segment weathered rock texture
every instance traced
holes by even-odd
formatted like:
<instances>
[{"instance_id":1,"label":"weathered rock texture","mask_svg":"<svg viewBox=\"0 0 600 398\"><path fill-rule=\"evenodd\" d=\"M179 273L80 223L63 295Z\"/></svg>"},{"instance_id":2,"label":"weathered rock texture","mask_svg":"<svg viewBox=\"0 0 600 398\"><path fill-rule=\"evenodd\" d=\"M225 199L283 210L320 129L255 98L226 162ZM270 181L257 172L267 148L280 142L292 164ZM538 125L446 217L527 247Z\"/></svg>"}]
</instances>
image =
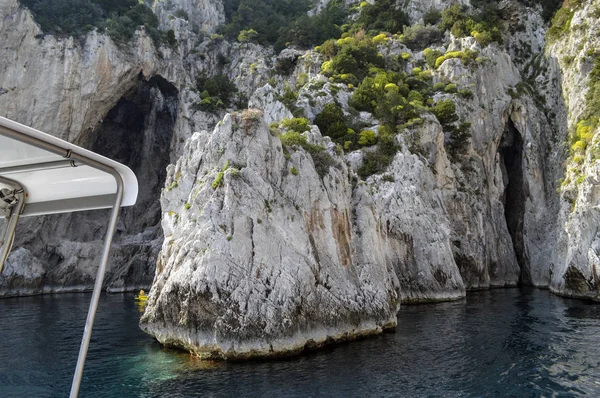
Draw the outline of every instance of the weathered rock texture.
<instances>
[{"instance_id":1,"label":"weathered rock texture","mask_svg":"<svg viewBox=\"0 0 600 398\"><path fill-rule=\"evenodd\" d=\"M210 33L214 32L217 26L225 22L224 10L222 2L218 0L186 0L168 1L154 0L151 4L153 10L158 17L160 22L160 27L165 30L170 29L178 30L178 24L184 23L196 32L203 31Z\"/></svg>"},{"instance_id":2,"label":"weathered rock texture","mask_svg":"<svg viewBox=\"0 0 600 398\"><path fill-rule=\"evenodd\" d=\"M596 127L591 133L591 138L582 159L572 156L568 160L561 193L561 206L559 220L558 239L556 246L556 256L552 264L550 289L556 293L568 296L588 298L600 302L600 231L600 212L598 206L600 199L598 144L600 129ZM577 123L581 120L588 104L586 98L589 90L590 74L594 66L594 59L599 64L600 35L600 1L595 1L585 2L575 11L568 31L555 42L548 46L546 53L553 63L560 66L553 66L558 71L555 75L562 87L567 111L562 116L571 132L575 132Z\"/></svg>"},{"instance_id":3,"label":"weathered rock texture","mask_svg":"<svg viewBox=\"0 0 600 398\"><path fill-rule=\"evenodd\" d=\"M134 170L140 183L140 196L136 207L124 210L119 224L106 281L109 290L128 290L150 286L163 235L159 225L160 217L159 194L164 182L166 166L179 156L186 138L198 129L212 128L221 117L196 110L193 106L200 96L190 89L198 74L222 73L237 81L242 92L249 93L266 80L268 50L254 45L243 46L224 42L199 41L190 24L210 30L223 19L221 2L215 1L173 1L175 10L192 8L188 22L159 13L162 23L172 22L178 39L178 48L158 47L140 30L129 46L118 46L107 36L94 31L82 38L60 38L43 34L28 10L21 8L17 0L0 0L0 115L52 134L125 163ZM108 220L108 212L97 211L87 214L63 215L22 220L19 225L16 246L20 251L9 258L10 267L0 277L0 296L90 289L93 285L103 238ZM21 271L25 258L32 258L41 269L32 274ZM221 66L220 59L228 59L228 63ZM165 2L157 2L157 9Z\"/></svg>"},{"instance_id":4,"label":"weathered rock texture","mask_svg":"<svg viewBox=\"0 0 600 398\"><path fill-rule=\"evenodd\" d=\"M510 1L502 4L510 24L521 25L507 40L506 49L494 44L483 49L471 38L451 39L443 51L479 51L478 61L467 68L458 58L443 62L434 79L472 88L472 99L442 94L435 99L450 97L457 103L460 118L472 124L467 153L455 159L447 150L446 137L435 117L425 116L422 126L397 136L402 148L386 172L359 182L353 171L362 163L360 152L350 153L342 160L314 126L308 141L326 146L334 163L319 174L322 160L297 147L287 159L278 139L270 135L263 125L289 116L268 85L256 92L250 103L265 112L261 121L250 123L239 114L228 115L214 131L194 135L176 166L170 168L162 201L165 241L160 255L153 289L141 327L165 344L182 347L202 355L230 358L277 355L332 340L378 331L395 322L394 311L398 303L462 298L467 290L529 284L580 297L595 297L598 287L588 277L592 260L579 262L579 272L559 270L569 244L596 247L568 230L593 226L589 219L571 217L564 231L565 203L558 192L567 154L564 147L570 116L562 99L561 68L552 55L552 46L544 56L543 24L538 13ZM308 81L301 89L297 104L311 120L332 100L346 108L350 92L342 85L331 84L318 74L319 55L311 52L304 54L284 54L297 60L292 82ZM379 48L381 53L391 56L406 51L416 63L422 55L392 41ZM414 6L410 18L417 19L423 10ZM313 84L319 87L317 99L310 90ZM572 243L560 245L567 233ZM534 62L544 67L531 68Z\"/></svg>"},{"instance_id":5,"label":"weathered rock texture","mask_svg":"<svg viewBox=\"0 0 600 398\"><path fill-rule=\"evenodd\" d=\"M467 67L459 58L448 59L432 72L434 82L452 82L472 95L437 93L435 100L451 98L456 104L461 121L472 123L465 151L453 154L449 138L433 115L425 113L422 122L397 134L400 149L385 173L360 180L356 174L365 153L357 151L345 154L314 126L305 135L310 145L284 147L268 126L292 115L280 99L286 85L299 88L295 109L301 109L312 122L328 103L338 101L350 117L358 117L375 131L379 123L373 115L351 115L348 103L352 90L319 74L323 56L313 51L286 49L275 58L271 48L230 42L198 31L212 32L223 21L222 3L216 0L177 0L152 3L163 29L173 29L178 42L175 47L156 47L142 31L127 48L116 46L109 37L93 31L80 41L43 36L28 11L20 9L16 0L0 0L0 114L103 153L131 166L142 182L139 206L123 212L106 286L118 291L149 284L155 262L158 265L142 328L165 344L185 348L201 355L235 359L300 352L305 347L378 332L394 325L399 304L458 299L469 290L527 284L548 288L560 294L599 300L599 286L596 268L600 255L597 161L590 149L582 165L570 159L565 143L584 108L591 67L589 55L598 49L598 0L587 2L575 12L570 29L556 43L545 44L545 29L538 10L507 0L500 3L507 29L504 43L481 48L473 38L445 37L441 52L472 50L479 56ZM20 224L20 241L8 264L8 273L0 277L0 296L90 288L107 214L52 216ZM202 99L194 86L198 74L226 74L250 100L250 110L225 114L199 112L196 104ZM377 47L384 58L407 53L407 73L424 60L422 51L412 51L392 37ZM435 0L406 3L411 22L419 22L429 8L443 8L448 3ZM269 76L277 61L296 66L289 76Z\"/></svg>"},{"instance_id":6,"label":"weathered rock texture","mask_svg":"<svg viewBox=\"0 0 600 398\"><path fill-rule=\"evenodd\" d=\"M320 345L329 339L353 337L395 326L395 315L400 302L399 284L393 269L395 262L387 245L396 244L394 239L389 239L371 204L353 207L353 189L348 170L340 156L330 152L334 163L321 180L310 155L302 150L295 151L287 160L278 138L272 136L259 114L247 111L241 115L228 115L212 134L205 132L193 136L177 165L170 168L167 183L177 182L177 186L164 192L162 203L165 214L163 225L166 237L158 264L152 299L142 321L142 328L164 343L180 346L195 352L226 357L265 356L301 350L307 342ZM316 131L312 139L319 144L322 140ZM299 173L289 173L293 166Z\"/></svg>"}]
</instances>

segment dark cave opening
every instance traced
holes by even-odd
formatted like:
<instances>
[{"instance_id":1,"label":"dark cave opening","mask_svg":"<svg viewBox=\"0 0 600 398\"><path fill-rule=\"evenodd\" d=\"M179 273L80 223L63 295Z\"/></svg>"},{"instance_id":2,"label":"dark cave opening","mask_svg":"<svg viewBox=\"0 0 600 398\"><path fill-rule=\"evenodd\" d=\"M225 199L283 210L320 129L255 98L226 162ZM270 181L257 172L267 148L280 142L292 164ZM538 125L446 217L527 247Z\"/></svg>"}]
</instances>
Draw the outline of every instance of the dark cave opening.
<instances>
[{"instance_id":1,"label":"dark cave opening","mask_svg":"<svg viewBox=\"0 0 600 398\"><path fill-rule=\"evenodd\" d=\"M524 218L526 197L523 174L523 140L513 121L509 117L500 145L501 164L503 174L504 188L503 200L505 216L508 229L513 245L518 264L521 270L520 281L521 284L530 284L529 276L526 270L528 264L525 256L524 237Z\"/></svg>"},{"instance_id":2,"label":"dark cave opening","mask_svg":"<svg viewBox=\"0 0 600 398\"><path fill-rule=\"evenodd\" d=\"M95 129L88 132L78 144L129 166L138 177L139 191L137 204L121 211L105 281L106 288L131 290L149 286L153 279L156 260L163 234L160 227L161 213L159 197L166 178L166 168L170 162L171 150L178 105L178 91L174 86L161 77L153 77L147 81L141 75L136 83L113 107ZM45 272L42 285L65 288L94 285L88 270L97 266L98 255L106 229L109 210L93 211L45 216L40 219L23 220L20 227L32 233L17 235L16 247L22 246L28 248L44 264Z\"/></svg>"},{"instance_id":3,"label":"dark cave opening","mask_svg":"<svg viewBox=\"0 0 600 398\"><path fill-rule=\"evenodd\" d=\"M173 85L160 76L156 76L147 81L140 76L139 83L119 100L117 104L110 110L100 125L88 137L88 147L94 151L129 166L137 176L139 185L138 203L133 207L124 210L121 217L128 232L140 232L149 227L158 225L160 221L160 192L166 177L166 168L170 162L170 151L178 104L178 91Z\"/></svg>"}]
</instances>

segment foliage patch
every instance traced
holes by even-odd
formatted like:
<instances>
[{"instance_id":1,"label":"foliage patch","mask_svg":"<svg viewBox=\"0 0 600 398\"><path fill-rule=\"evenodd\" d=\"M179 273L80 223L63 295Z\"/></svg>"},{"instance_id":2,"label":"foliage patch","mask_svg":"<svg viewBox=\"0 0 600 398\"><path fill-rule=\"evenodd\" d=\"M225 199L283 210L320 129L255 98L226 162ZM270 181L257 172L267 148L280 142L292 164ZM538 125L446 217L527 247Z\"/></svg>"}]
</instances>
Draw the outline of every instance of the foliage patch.
<instances>
[{"instance_id":1,"label":"foliage patch","mask_svg":"<svg viewBox=\"0 0 600 398\"><path fill-rule=\"evenodd\" d=\"M158 31L158 19L148 6L135 0L21 0L21 3L31 10L35 19L40 25L43 32L60 36L81 36L94 29L105 30L118 43L125 43L129 41L140 26L144 27L146 32L156 43L165 42L172 44L173 37L169 41L169 33Z\"/></svg>"}]
</instances>

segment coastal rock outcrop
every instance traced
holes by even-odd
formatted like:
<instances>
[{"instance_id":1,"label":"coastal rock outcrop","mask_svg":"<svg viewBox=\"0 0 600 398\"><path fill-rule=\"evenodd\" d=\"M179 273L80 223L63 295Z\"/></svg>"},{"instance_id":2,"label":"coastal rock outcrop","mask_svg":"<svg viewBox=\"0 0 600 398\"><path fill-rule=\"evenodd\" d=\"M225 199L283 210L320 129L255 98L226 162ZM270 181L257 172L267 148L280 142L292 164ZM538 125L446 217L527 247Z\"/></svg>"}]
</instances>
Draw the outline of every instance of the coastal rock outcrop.
<instances>
[{"instance_id":1,"label":"coastal rock outcrop","mask_svg":"<svg viewBox=\"0 0 600 398\"><path fill-rule=\"evenodd\" d=\"M249 109L240 114L227 115L212 133L203 132L194 135L187 143L185 152L175 167L170 167L165 190L161 200L164 212L163 225L166 237L158 264L152 292L140 326L164 344L185 348L202 356L228 358L278 355L300 351L306 346L373 333L395 326L400 297L399 286L386 245L379 244L386 233L369 203L359 207L353 206L352 184L348 170L341 157L332 150L322 149L317 158L299 147L284 149L278 137L273 138L259 110ZM316 129L312 131L310 145L329 145Z\"/></svg>"},{"instance_id":2,"label":"coastal rock outcrop","mask_svg":"<svg viewBox=\"0 0 600 398\"><path fill-rule=\"evenodd\" d=\"M474 122L468 159L470 167L449 161L443 129L435 118L427 118L418 131L421 156L408 150L407 137L398 136L401 149L385 173L360 181L331 143L313 126L303 150L301 144L285 145L268 131L265 124L287 116L268 85L257 91L250 103L262 107L227 116L212 133L195 133L175 167L171 165L161 200L165 236L153 288L141 326L162 343L183 348L207 357L234 358L278 355L296 352L307 346L379 331L394 323L397 304L462 298L467 289L517 285L520 278L532 278L529 256L521 267L514 244L518 241L524 251L534 244L545 244L546 237L524 239L524 219L530 231L547 222L553 208L537 196L521 207L506 200L525 202L532 191L540 189L536 175L548 172L546 164L537 162L546 146L530 144L542 135L547 122L527 97L517 102L507 93L519 80L519 74L507 55L491 47L483 64L468 71L453 61L441 65L440 74L466 86L475 86L472 100L463 104L465 116ZM505 214L507 205L517 207L513 216ZM510 162L521 164L524 157L528 160L524 167L511 167ZM472 108L489 108L490 112L472 113ZM531 148L529 157L523 149L523 141ZM311 145L322 145L324 152L317 152ZM328 308L325 315L316 308ZM466 41L455 46L473 45Z\"/></svg>"},{"instance_id":3,"label":"coastal rock outcrop","mask_svg":"<svg viewBox=\"0 0 600 398\"><path fill-rule=\"evenodd\" d=\"M205 357L234 358L284 355L326 343L379 332L394 326L399 304L461 299L470 290L533 284L563 295L599 300L598 262L600 258L598 167L599 136L596 92L600 95L599 1L565 3L550 29L543 18L544 8L509 0L500 2L490 26L465 19L472 6L468 0L404 2L403 9L412 27L371 37L363 29L311 51L290 46L276 55L273 47L255 43L249 30L241 43L214 32L225 20L224 3L218 0L150 1L164 37L158 41L140 26L127 46L97 28L78 38L46 35L17 0L0 0L0 114L96 151L131 166L141 185L139 205L122 213L105 286L114 292L148 286L155 277L141 327L164 344L181 347ZM22 221L15 250L0 281L0 296L89 289L93 283L107 212L84 215L62 215ZM322 114L333 105L342 119L336 137L325 130ZM438 12L455 3L454 22L441 31ZM352 23L370 3L347 1ZM377 94L391 101L383 112L372 104ZM319 1L311 13L327 9L328 1ZM387 143L390 151L381 156L379 142ZM221 89L232 95L228 102L219 97ZM365 76L373 79L371 87L363 86ZM421 26L426 12L431 26ZM354 98L361 89L367 101ZM345 46L342 58L332 59ZM367 37L368 46L357 45Z\"/></svg>"},{"instance_id":4,"label":"coastal rock outcrop","mask_svg":"<svg viewBox=\"0 0 600 398\"><path fill-rule=\"evenodd\" d=\"M279 355L299 351L305 347L365 333L376 333L395 322L394 309L400 302L409 303L462 298L467 290L528 284L547 288L556 277L554 265L562 250L555 244L560 238L564 206L557 191L564 169L567 107L561 100L560 70L551 58L543 61L545 68L535 71L526 69L527 58L511 59L516 46L543 46L534 26L541 19L528 15L519 21L533 36L529 42L510 43L507 50L495 44L483 47L474 38L451 39L444 51L449 54L479 54L475 62L467 64L454 55L438 60L434 80L462 88L462 97L448 93L437 94L435 100L453 99L459 116L469 127L469 137L460 152L447 142L452 139L435 117L424 115L422 121L397 135L399 150L385 172L360 180L355 173L364 161L364 152L353 152L345 156L313 126L305 135L306 145L284 143L267 131L265 122L278 124L278 118L289 117L268 85L259 90L251 101L264 115L253 109L227 116L212 133L195 133L175 167L171 166L162 198L163 226L166 235L142 328L164 344L181 347L203 356L226 358ZM300 90L296 104L311 121L332 101L347 109L349 90L312 72L302 72L318 54L299 56L293 81L309 80ZM402 54L418 63L421 55L391 41L380 51L390 56ZM323 160L310 145L323 145L332 161L323 168ZM358 317L348 302L361 302L363 311ZM539 102L541 95L554 107L552 113ZM575 296L593 297L577 286ZM540 84L539 92L529 84L531 76ZM311 87L318 87L318 99L312 99ZM372 287L378 285L379 295L369 297ZM314 313L316 303L329 314ZM320 295L321 286L333 295ZM349 271L357 276L348 284Z\"/></svg>"},{"instance_id":5,"label":"coastal rock outcrop","mask_svg":"<svg viewBox=\"0 0 600 398\"><path fill-rule=\"evenodd\" d=\"M125 46L99 30L94 30L81 37L59 37L44 33L29 11L16 0L0 0L0 40L2 44L0 63L0 115L75 143L127 164L137 175L141 187L138 203L133 209L123 209L105 281L106 289L113 291L131 290L150 286L163 237L160 225L160 208L158 198L165 179L167 165L177 159L187 138L196 129L213 128L221 117L195 108L201 98L190 88L199 74L223 73L235 79L240 77L239 69L254 77L239 79L241 90L252 92L265 74L264 60L268 60L263 47L252 45L243 47L223 41L198 41L189 24L200 24L202 18L213 27L224 19L221 2L172 2L173 12L197 5L203 10L190 13L190 21L178 25L165 14L163 23L171 22L179 40L175 48L157 43L141 29L136 32L130 45ZM5 296L92 289L108 215L104 210L87 213L21 219L14 247L29 254L10 257L15 267L0 275L0 295ZM26 283L16 265L22 259L31 257L45 272L33 273ZM227 57L231 61L219 68L220 59ZM247 67L252 63L259 65L258 71ZM165 2L157 2L156 7L163 7Z\"/></svg>"},{"instance_id":6,"label":"coastal rock outcrop","mask_svg":"<svg viewBox=\"0 0 600 398\"><path fill-rule=\"evenodd\" d=\"M600 301L600 278L599 274L600 236L598 229L600 222L600 213L598 208L600 187L599 174L598 141L600 137L600 106L598 100L600 93L600 1L589 1L562 10L564 25L560 34L555 33L553 42L549 44L546 50L548 56L556 65L556 79L560 82L565 100L566 110L562 116L569 131L567 143L570 147L565 171L561 178L561 201L558 236L556 247L556 257L552 263L550 290L561 295L584 298Z\"/></svg>"}]
</instances>

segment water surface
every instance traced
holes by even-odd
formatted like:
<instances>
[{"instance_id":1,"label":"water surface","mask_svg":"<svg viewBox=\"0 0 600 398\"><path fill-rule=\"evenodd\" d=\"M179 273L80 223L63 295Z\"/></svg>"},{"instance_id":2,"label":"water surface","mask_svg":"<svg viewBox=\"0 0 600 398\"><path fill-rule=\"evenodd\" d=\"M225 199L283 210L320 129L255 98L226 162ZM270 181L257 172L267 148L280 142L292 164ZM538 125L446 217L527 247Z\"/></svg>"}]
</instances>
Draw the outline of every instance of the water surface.
<instances>
[{"instance_id":1,"label":"water surface","mask_svg":"<svg viewBox=\"0 0 600 398\"><path fill-rule=\"evenodd\" d=\"M81 389L80 397L278 397L545 397L600 396L600 305L556 297L546 291L506 289L472 293L465 300L432 305L404 306L399 313L399 325L396 332L332 347L297 358L279 361L240 363L214 363L199 361L184 353L166 349L140 331L137 325L140 314L131 294L102 296ZM0 300L0 397L68 397L90 295L86 294L65 294Z\"/></svg>"}]
</instances>

